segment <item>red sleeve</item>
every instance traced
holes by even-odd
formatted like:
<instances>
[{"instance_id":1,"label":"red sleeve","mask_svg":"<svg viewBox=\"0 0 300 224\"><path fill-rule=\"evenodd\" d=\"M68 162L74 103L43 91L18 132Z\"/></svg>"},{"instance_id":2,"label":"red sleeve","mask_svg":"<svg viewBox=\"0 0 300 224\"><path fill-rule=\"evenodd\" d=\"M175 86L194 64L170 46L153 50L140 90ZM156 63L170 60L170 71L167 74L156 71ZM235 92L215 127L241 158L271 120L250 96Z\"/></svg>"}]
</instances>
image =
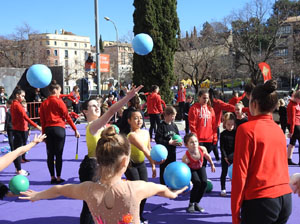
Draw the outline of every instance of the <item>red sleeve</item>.
<instances>
[{"instance_id":1,"label":"red sleeve","mask_svg":"<svg viewBox=\"0 0 300 224\"><path fill-rule=\"evenodd\" d=\"M235 106L228 103L223 102L222 100L218 100L218 103L222 111L223 110L229 112L234 112L235 110Z\"/></svg>"},{"instance_id":2,"label":"red sleeve","mask_svg":"<svg viewBox=\"0 0 300 224\"><path fill-rule=\"evenodd\" d=\"M166 104L164 100L161 99L161 103L162 103L164 108L166 108Z\"/></svg>"},{"instance_id":3,"label":"red sleeve","mask_svg":"<svg viewBox=\"0 0 300 224\"><path fill-rule=\"evenodd\" d=\"M59 102L59 106L63 115L63 116L67 121L67 123L71 126L74 131L76 131L77 130L75 125L72 120L68 112L68 110L66 106L62 100L57 101Z\"/></svg>"},{"instance_id":4,"label":"red sleeve","mask_svg":"<svg viewBox=\"0 0 300 224\"><path fill-rule=\"evenodd\" d=\"M247 131L246 128L239 127L239 128L236 134L235 145L234 155L233 168L231 198L231 202L232 220L233 224L240 224L240 211L242 203L244 198L245 186L247 178L250 155L250 152L253 148L253 142L252 138Z\"/></svg>"},{"instance_id":5,"label":"red sleeve","mask_svg":"<svg viewBox=\"0 0 300 224\"><path fill-rule=\"evenodd\" d=\"M157 104L158 107L157 107L159 111L159 113L163 113L162 105L160 104L162 104L162 100L160 95L157 94L157 102L158 106Z\"/></svg>"},{"instance_id":6,"label":"red sleeve","mask_svg":"<svg viewBox=\"0 0 300 224\"><path fill-rule=\"evenodd\" d=\"M191 132L196 134L197 136L197 128L196 130L197 122L197 116L198 118L195 107L193 106L192 106L189 111L188 115L188 119Z\"/></svg>"},{"instance_id":7,"label":"red sleeve","mask_svg":"<svg viewBox=\"0 0 300 224\"><path fill-rule=\"evenodd\" d=\"M70 95L68 94L60 94L59 98L60 97L61 98L68 97Z\"/></svg>"},{"instance_id":8,"label":"red sleeve","mask_svg":"<svg viewBox=\"0 0 300 224\"><path fill-rule=\"evenodd\" d=\"M217 125L215 113L212 107L211 110L210 109L212 116L212 120L213 136L213 143L217 143L218 139L217 134L218 125Z\"/></svg>"},{"instance_id":9,"label":"red sleeve","mask_svg":"<svg viewBox=\"0 0 300 224\"><path fill-rule=\"evenodd\" d=\"M40 119L42 130L42 132L44 135L45 123L44 108L44 103L45 101L41 104L40 109Z\"/></svg>"},{"instance_id":10,"label":"red sleeve","mask_svg":"<svg viewBox=\"0 0 300 224\"><path fill-rule=\"evenodd\" d=\"M296 113L296 107L293 105L292 104L291 111L291 118L290 122L291 120L290 129L290 134L293 134L294 132L295 125Z\"/></svg>"},{"instance_id":11,"label":"red sleeve","mask_svg":"<svg viewBox=\"0 0 300 224\"><path fill-rule=\"evenodd\" d=\"M27 114L23 108L21 104L18 104L16 105L20 108L18 108L21 112L24 119L32 126L37 127L38 125L29 118Z\"/></svg>"},{"instance_id":12,"label":"red sleeve","mask_svg":"<svg viewBox=\"0 0 300 224\"><path fill-rule=\"evenodd\" d=\"M246 95L246 92L244 92L241 96L237 98L238 101L237 102L241 101Z\"/></svg>"}]
</instances>

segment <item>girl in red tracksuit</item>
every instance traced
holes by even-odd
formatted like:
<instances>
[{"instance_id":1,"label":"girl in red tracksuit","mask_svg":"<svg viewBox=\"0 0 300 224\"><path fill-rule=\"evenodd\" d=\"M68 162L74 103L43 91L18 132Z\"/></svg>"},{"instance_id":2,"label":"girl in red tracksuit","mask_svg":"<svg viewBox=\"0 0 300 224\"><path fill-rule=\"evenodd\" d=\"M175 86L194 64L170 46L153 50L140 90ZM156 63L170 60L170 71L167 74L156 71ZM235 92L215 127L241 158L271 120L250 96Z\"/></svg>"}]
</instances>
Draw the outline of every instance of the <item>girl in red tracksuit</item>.
<instances>
[{"instance_id":1,"label":"girl in red tracksuit","mask_svg":"<svg viewBox=\"0 0 300 224\"><path fill-rule=\"evenodd\" d=\"M299 144L300 142L300 93L298 90L291 98L287 107L287 121L288 125L290 142L288 146L288 164L291 165L295 165L297 164L292 161L292 158L293 152L296 142L297 139ZM299 155L299 165L300 163L300 153Z\"/></svg>"},{"instance_id":2,"label":"girl in red tracksuit","mask_svg":"<svg viewBox=\"0 0 300 224\"><path fill-rule=\"evenodd\" d=\"M215 91L212 89L209 90L209 95L211 103L211 105L213 108L215 113L217 129L217 138L219 139L220 134L219 127L220 126L223 113L223 111L232 112L234 112L234 108L235 108L233 105L226 103L221 100L216 98L216 97L220 96L220 93L217 91ZM215 141L213 147L213 152L217 161L219 161L220 160L218 150L218 146L217 141Z\"/></svg>"},{"instance_id":3,"label":"girl in red tracksuit","mask_svg":"<svg viewBox=\"0 0 300 224\"><path fill-rule=\"evenodd\" d=\"M191 132L196 134L199 142L199 145L204 146L205 146L209 154L212 151L213 147L213 143L217 141L217 126L216 122L215 113L213 109L209 104L208 106L209 100L209 94L207 89L203 89L199 91L198 98L198 102L192 105L192 106L189 111L188 118L189 116L189 123ZM205 159L203 164L205 167L207 162Z\"/></svg>"},{"instance_id":4,"label":"girl in red tracksuit","mask_svg":"<svg viewBox=\"0 0 300 224\"><path fill-rule=\"evenodd\" d=\"M161 96L158 94L159 90L159 88L157 85L153 85L151 89L152 91L152 92L147 98L147 111L149 115L150 119L150 126L149 130L151 141L152 139L153 130L155 134L156 132L157 126L159 125L160 121L160 115L163 113Z\"/></svg>"},{"instance_id":5,"label":"girl in red tracksuit","mask_svg":"<svg viewBox=\"0 0 300 224\"><path fill-rule=\"evenodd\" d=\"M51 184L58 184L64 182L61 178L62 162L63 149L64 147L66 134L65 129L65 119L67 121L75 132L75 136L79 139L80 135L75 126L68 112L67 108L65 104L60 97L61 88L59 84L58 85L54 79L49 86L49 90L51 95L41 104L40 111L40 119L42 127L43 132L47 135L46 143L47 151L47 163L49 172L51 176ZM55 159L56 176L55 178L54 163Z\"/></svg>"},{"instance_id":6,"label":"girl in red tracksuit","mask_svg":"<svg viewBox=\"0 0 300 224\"><path fill-rule=\"evenodd\" d=\"M12 103L10 108L12 125L13 131L13 150L17 149L19 147L26 145L27 138L28 124L28 123L33 126L41 130L41 127L39 126L30 119L24 109L21 103L21 102L25 100L25 91L18 88L17 88L14 93L14 98L15 98ZM21 174L25 176L29 175L30 174L26 171L21 169L21 155L14 160L14 164L17 171L17 174Z\"/></svg>"},{"instance_id":7,"label":"girl in red tracksuit","mask_svg":"<svg viewBox=\"0 0 300 224\"><path fill-rule=\"evenodd\" d=\"M286 140L281 128L272 120L272 114L277 105L278 100L276 91L277 85L276 81L270 80L261 85L257 86L252 91L249 105L250 111L253 116L251 120L240 125L236 134L234 156L232 178L231 205L233 224L246 223L286 223L291 213L292 206L291 197L292 190L289 185L289 175L286 148Z\"/></svg>"}]
</instances>

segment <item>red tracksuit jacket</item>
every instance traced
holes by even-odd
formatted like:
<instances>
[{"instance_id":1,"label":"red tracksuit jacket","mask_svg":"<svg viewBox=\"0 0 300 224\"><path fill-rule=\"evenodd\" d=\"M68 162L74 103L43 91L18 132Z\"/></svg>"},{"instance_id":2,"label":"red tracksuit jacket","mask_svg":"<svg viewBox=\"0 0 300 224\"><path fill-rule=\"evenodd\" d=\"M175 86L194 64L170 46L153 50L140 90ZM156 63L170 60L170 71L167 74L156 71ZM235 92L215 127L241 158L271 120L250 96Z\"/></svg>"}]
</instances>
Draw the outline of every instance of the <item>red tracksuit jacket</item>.
<instances>
[{"instance_id":1,"label":"red tracksuit jacket","mask_svg":"<svg viewBox=\"0 0 300 224\"><path fill-rule=\"evenodd\" d=\"M295 125L300 125L300 105L295 102L291 100L290 100L288 105L287 108L287 122L290 126L289 131L290 134L292 134L294 133L294 129Z\"/></svg>"},{"instance_id":2,"label":"red tracksuit jacket","mask_svg":"<svg viewBox=\"0 0 300 224\"><path fill-rule=\"evenodd\" d=\"M148 114L159 114L163 113L161 96L159 94L152 92L147 98L147 110Z\"/></svg>"},{"instance_id":3,"label":"red tracksuit jacket","mask_svg":"<svg viewBox=\"0 0 300 224\"><path fill-rule=\"evenodd\" d=\"M240 210L244 199L245 200L250 200L260 198L276 198L292 192L292 191L289 185L289 175L287 159L286 143L286 139L281 129L273 120L271 115L259 115L257 116L253 116L251 121L246 122L239 126L236 134L234 156L232 181L231 202L232 218L233 224L240 224Z\"/></svg>"},{"instance_id":4,"label":"red tracksuit jacket","mask_svg":"<svg viewBox=\"0 0 300 224\"><path fill-rule=\"evenodd\" d=\"M53 126L57 126L65 128L65 120L69 123L73 130L76 131L76 127L73 122L69 114L66 106L62 99L58 98L55 96L50 96L41 104L40 111L40 116L41 124L43 132L44 133L45 128L48 127Z\"/></svg>"},{"instance_id":5,"label":"red tracksuit jacket","mask_svg":"<svg viewBox=\"0 0 300 224\"><path fill-rule=\"evenodd\" d=\"M191 106L191 107L188 114L189 123L191 132L195 133L197 135L199 143L200 142L213 142L217 141L217 127L216 122L215 113L212 107L205 105L201 105L200 103L196 103Z\"/></svg>"},{"instance_id":6,"label":"red tracksuit jacket","mask_svg":"<svg viewBox=\"0 0 300 224\"><path fill-rule=\"evenodd\" d=\"M234 112L235 108L236 107L230 104L228 104L219 99L213 99L213 107L215 114L217 127L219 127L221 122L222 114L222 112L223 110L229 112Z\"/></svg>"},{"instance_id":7,"label":"red tracksuit jacket","mask_svg":"<svg viewBox=\"0 0 300 224\"><path fill-rule=\"evenodd\" d=\"M22 131L28 131L28 123L31 125L35 127L37 127L37 124L35 123L29 118L22 105L18 100L13 100L10 110L11 113L13 130Z\"/></svg>"}]
</instances>

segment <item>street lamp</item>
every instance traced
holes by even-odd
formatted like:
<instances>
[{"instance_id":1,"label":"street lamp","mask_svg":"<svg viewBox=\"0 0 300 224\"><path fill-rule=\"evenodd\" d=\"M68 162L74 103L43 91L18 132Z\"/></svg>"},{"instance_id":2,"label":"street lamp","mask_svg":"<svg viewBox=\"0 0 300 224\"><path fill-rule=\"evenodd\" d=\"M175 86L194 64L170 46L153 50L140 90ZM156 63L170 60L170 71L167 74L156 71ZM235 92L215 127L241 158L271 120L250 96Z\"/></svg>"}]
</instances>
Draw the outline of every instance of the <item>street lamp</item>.
<instances>
[{"instance_id":1,"label":"street lamp","mask_svg":"<svg viewBox=\"0 0 300 224\"><path fill-rule=\"evenodd\" d=\"M120 92L120 82L119 67L119 46L118 31L115 23L108 17L104 17L104 18L106 21L110 21L113 25L115 29L116 33L116 38L117 54L117 70L118 86L118 95Z\"/></svg>"}]
</instances>

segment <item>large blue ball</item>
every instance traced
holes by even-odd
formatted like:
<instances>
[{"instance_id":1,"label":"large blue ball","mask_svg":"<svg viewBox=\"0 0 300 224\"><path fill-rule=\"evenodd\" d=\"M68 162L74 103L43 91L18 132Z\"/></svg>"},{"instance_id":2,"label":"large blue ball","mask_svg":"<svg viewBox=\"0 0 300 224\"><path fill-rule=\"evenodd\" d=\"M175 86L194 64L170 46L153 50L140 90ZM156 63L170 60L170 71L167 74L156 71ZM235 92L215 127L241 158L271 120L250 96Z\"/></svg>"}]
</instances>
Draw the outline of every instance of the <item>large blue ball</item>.
<instances>
[{"instance_id":1,"label":"large blue ball","mask_svg":"<svg viewBox=\"0 0 300 224\"><path fill-rule=\"evenodd\" d=\"M35 88L43 88L49 85L52 79L52 75L51 71L47 66L40 64L35 64L30 67L27 72L26 77L27 80L30 85Z\"/></svg>"},{"instance_id":2,"label":"large blue ball","mask_svg":"<svg viewBox=\"0 0 300 224\"><path fill-rule=\"evenodd\" d=\"M139 33L141 34L136 35L133 40L132 43L133 48L135 53L139 55L146 55L150 53L152 51L153 47L153 41L151 37L147 34L143 33Z\"/></svg>"},{"instance_id":3,"label":"large blue ball","mask_svg":"<svg viewBox=\"0 0 300 224\"><path fill-rule=\"evenodd\" d=\"M150 155L153 160L157 162L159 162L166 159L168 155L168 152L165 146L160 144L155 144L157 145L153 146L150 152Z\"/></svg>"},{"instance_id":4,"label":"large blue ball","mask_svg":"<svg viewBox=\"0 0 300 224\"><path fill-rule=\"evenodd\" d=\"M228 168L228 176L231 180L232 178L232 174L233 164L231 164Z\"/></svg>"},{"instance_id":5,"label":"large blue ball","mask_svg":"<svg viewBox=\"0 0 300 224\"><path fill-rule=\"evenodd\" d=\"M169 164L165 169L163 177L166 184L166 185L172 189L180 189L184 187L189 185L191 180L191 173L190 169L186 164L182 162L177 161Z\"/></svg>"}]
</instances>

